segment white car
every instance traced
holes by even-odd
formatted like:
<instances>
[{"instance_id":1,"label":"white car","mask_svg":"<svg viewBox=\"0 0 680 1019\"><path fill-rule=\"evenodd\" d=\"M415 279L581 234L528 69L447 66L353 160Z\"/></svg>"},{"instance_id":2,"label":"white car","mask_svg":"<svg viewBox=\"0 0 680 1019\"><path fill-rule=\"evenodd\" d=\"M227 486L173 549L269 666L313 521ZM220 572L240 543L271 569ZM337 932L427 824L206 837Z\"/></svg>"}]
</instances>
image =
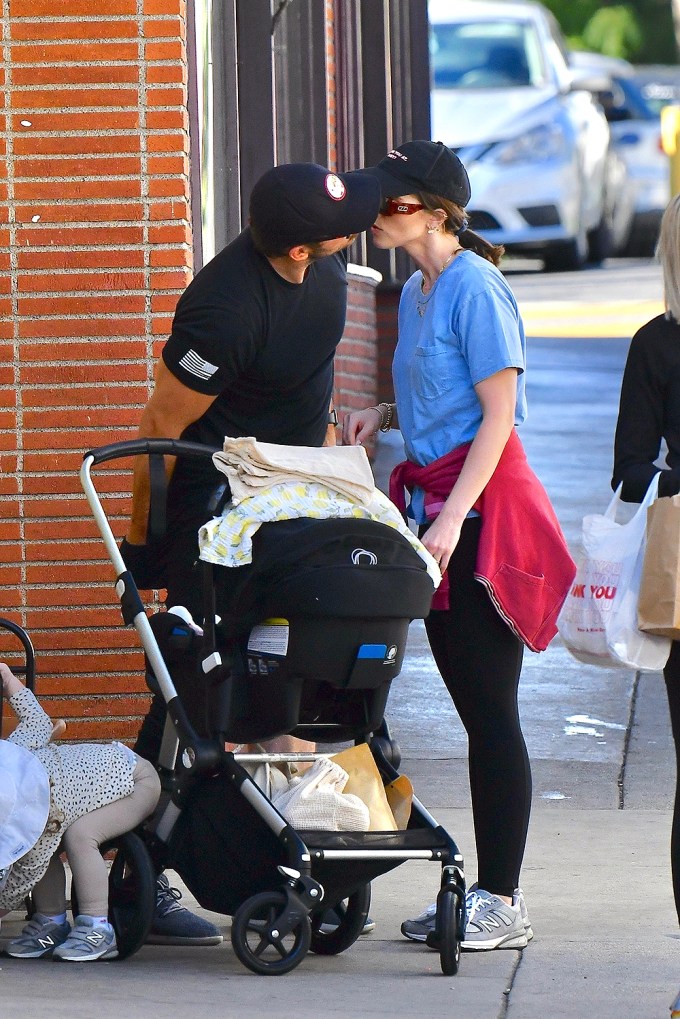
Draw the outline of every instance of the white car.
<instances>
[{"instance_id":1,"label":"white car","mask_svg":"<svg viewBox=\"0 0 680 1019\"><path fill-rule=\"evenodd\" d=\"M629 233L617 248L618 253L634 255L653 255L663 211L671 196L670 183L670 162L662 147L660 117L659 112L648 103L639 84L635 67L626 61L593 53L575 52L571 56L572 66L591 75L598 75L603 78L602 87L594 93L603 107L609 123L613 144L626 166L626 183L633 207L633 217Z\"/></svg>"},{"instance_id":2,"label":"white car","mask_svg":"<svg viewBox=\"0 0 680 1019\"><path fill-rule=\"evenodd\" d=\"M430 42L432 76L431 103L432 137L454 147L468 170L473 195L469 207L471 226L491 241L506 245L506 250L541 257L549 269L578 268L589 259L599 261L609 253L617 208L609 129L601 107L571 69L564 39L552 14L539 3L496 0L429 0Z\"/></svg>"}]
</instances>

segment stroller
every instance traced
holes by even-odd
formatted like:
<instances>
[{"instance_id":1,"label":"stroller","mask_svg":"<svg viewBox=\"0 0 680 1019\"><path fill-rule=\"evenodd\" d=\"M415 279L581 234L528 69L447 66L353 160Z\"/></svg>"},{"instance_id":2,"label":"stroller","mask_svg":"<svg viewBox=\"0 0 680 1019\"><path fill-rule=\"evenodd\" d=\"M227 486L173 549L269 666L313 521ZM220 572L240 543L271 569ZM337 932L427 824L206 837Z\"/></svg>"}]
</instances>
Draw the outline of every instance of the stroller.
<instances>
[{"instance_id":1,"label":"stroller","mask_svg":"<svg viewBox=\"0 0 680 1019\"><path fill-rule=\"evenodd\" d=\"M453 976L458 970L464 927L465 882L462 857L454 840L414 797L407 830L375 832L296 830L276 809L248 771L251 761L298 760L301 755L233 753L224 744L252 744L290 733L320 744L367 743L385 785L399 777L400 755L383 718L391 682L400 672L410 620L427 615L434 588L423 561L397 529L365 519L293 520L263 524L253 538L253 564L233 569L201 561L204 617L202 633L181 609L147 617L131 574L127 571L92 481L91 468L114 459L142 455L159 460L164 454L210 458L215 450L195 443L163 439L120 442L85 453L81 483L116 572L116 587L125 624L135 624L146 654L148 686L166 700L167 715L158 765L164 790L158 810L143 833L154 867L175 869L202 907L232 916L231 942L238 959L254 973L274 975L292 971L308 953L335 955L352 946L364 927L370 901L370 881L411 859L430 860L441 866L435 930L427 943L439 951L442 973ZM334 906L340 922L330 931L322 922L323 912Z\"/></svg>"}]
</instances>

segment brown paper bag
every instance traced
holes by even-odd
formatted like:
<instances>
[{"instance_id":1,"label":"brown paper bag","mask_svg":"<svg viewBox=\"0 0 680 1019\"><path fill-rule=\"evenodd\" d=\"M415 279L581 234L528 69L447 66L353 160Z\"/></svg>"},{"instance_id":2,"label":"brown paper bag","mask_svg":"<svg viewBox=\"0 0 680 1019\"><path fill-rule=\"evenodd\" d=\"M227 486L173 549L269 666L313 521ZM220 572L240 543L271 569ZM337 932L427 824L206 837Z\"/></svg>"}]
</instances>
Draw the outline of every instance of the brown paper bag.
<instances>
[{"instance_id":1,"label":"brown paper bag","mask_svg":"<svg viewBox=\"0 0 680 1019\"><path fill-rule=\"evenodd\" d=\"M356 795L369 807L370 824L369 831L396 831L398 828L387 798L383 781L367 743L363 743L342 751L331 758L349 774L349 779L343 790L344 794L351 793Z\"/></svg>"},{"instance_id":2,"label":"brown paper bag","mask_svg":"<svg viewBox=\"0 0 680 1019\"><path fill-rule=\"evenodd\" d=\"M411 813L413 797L413 787L411 782L405 775L401 775L385 786L385 792L398 829L403 831L407 828Z\"/></svg>"},{"instance_id":3,"label":"brown paper bag","mask_svg":"<svg viewBox=\"0 0 680 1019\"><path fill-rule=\"evenodd\" d=\"M676 640L680 639L680 494L670 497L660 497L647 510L647 538L638 605L638 627L644 631Z\"/></svg>"}]
</instances>

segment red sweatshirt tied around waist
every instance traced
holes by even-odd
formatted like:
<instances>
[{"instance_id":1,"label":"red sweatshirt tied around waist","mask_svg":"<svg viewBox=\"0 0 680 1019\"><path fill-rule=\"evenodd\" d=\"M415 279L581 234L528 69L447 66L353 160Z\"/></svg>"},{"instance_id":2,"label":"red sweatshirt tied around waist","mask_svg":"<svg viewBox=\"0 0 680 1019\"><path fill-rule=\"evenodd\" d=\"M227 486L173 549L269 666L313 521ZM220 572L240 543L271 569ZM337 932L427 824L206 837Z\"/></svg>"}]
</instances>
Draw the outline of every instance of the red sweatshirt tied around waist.
<instances>
[{"instance_id":1,"label":"red sweatshirt tied around waist","mask_svg":"<svg viewBox=\"0 0 680 1019\"><path fill-rule=\"evenodd\" d=\"M516 635L533 651L544 651L557 631L556 620L576 573L576 567L547 494L529 464L517 433L512 431L494 473L473 508L481 514L481 527L475 575L486 587L497 610ZM467 443L424 467L405 460L392 470L389 487L390 498L404 515L406 511L405 489L422 488L425 493L425 511L428 519L435 519L459 476L471 444ZM449 566L433 600L432 609L446 609L449 605Z\"/></svg>"}]
</instances>

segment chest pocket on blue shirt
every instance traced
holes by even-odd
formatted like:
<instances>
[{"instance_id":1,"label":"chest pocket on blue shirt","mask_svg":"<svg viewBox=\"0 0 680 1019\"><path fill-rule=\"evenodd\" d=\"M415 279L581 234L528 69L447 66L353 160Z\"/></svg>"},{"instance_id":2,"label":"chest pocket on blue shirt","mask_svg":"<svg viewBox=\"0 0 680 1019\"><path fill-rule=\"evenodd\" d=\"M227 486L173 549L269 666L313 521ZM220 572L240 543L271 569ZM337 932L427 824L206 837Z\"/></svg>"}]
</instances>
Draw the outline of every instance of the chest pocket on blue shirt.
<instances>
[{"instance_id":1,"label":"chest pocket on blue shirt","mask_svg":"<svg viewBox=\"0 0 680 1019\"><path fill-rule=\"evenodd\" d=\"M456 376L453 368L451 351L435 347L415 349L412 367L412 385L415 393L425 399L429 400L434 399L448 392L454 385L456 381Z\"/></svg>"}]
</instances>

